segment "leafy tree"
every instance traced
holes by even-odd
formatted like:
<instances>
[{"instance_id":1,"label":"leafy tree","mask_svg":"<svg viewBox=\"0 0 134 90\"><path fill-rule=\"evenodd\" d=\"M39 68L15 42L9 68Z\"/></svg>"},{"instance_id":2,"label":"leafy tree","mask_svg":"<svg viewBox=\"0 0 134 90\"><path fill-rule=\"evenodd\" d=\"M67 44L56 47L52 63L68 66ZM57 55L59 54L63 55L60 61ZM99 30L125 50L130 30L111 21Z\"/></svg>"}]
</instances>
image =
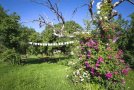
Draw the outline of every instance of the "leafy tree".
<instances>
[{"instance_id":1,"label":"leafy tree","mask_svg":"<svg viewBox=\"0 0 134 90\"><path fill-rule=\"evenodd\" d=\"M126 34L125 34L127 38L127 41L125 47L125 51L126 49L125 53L125 57L128 62L131 66L132 67L134 68L134 13L133 13L130 15L131 19L130 24L130 28L128 29ZM122 40L122 42L123 42L123 41Z\"/></svg>"},{"instance_id":2,"label":"leafy tree","mask_svg":"<svg viewBox=\"0 0 134 90\"><path fill-rule=\"evenodd\" d=\"M17 41L18 43L19 35L18 37L19 32L18 27L19 29L19 22L18 24L19 18L20 17L15 14L17 13L7 14L7 10L6 12L0 5L0 40L2 43L3 44L7 47L10 48L16 48L18 44Z\"/></svg>"},{"instance_id":3,"label":"leafy tree","mask_svg":"<svg viewBox=\"0 0 134 90\"><path fill-rule=\"evenodd\" d=\"M45 30L41 33L41 36L43 40L41 41L46 42L52 43L55 42L66 42L72 40L70 37L64 37L60 38L53 35L54 31L53 33L53 28L49 26L46 26ZM64 34L68 35L66 36L72 35L72 33L78 31L78 30L82 30L82 27L80 25L73 21L68 21L65 23ZM71 45L67 45L65 46L51 47L44 47L44 50L43 51L48 54L49 52L53 52L53 50L58 49L56 50L60 49L65 55L66 52L70 52L71 50ZM60 23L58 24L56 24L55 27L57 31L60 29L62 24ZM75 37L74 40L76 39Z\"/></svg>"}]
</instances>

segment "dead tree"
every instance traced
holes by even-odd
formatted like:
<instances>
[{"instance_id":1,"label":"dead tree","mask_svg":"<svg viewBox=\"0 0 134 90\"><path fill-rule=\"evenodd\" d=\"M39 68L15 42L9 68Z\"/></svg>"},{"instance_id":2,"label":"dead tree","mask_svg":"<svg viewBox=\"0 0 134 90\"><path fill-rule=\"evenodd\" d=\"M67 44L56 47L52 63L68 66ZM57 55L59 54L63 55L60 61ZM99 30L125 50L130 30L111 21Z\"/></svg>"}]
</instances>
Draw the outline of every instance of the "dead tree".
<instances>
[{"instance_id":1,"label":"dead tree","mask_svg":"<svg viewBox=\"0 0 134 90\"><path fill-rule=\"evenodd\" d=\"M60 37L64 37L63 33L65 24L65 22L64 18L62 14L59 10L58 6L58 2L57 2L53 4L54 3L50 0L46 0L41 2L41 0L31 0L32 2L45 6L43 7L47 7L50 11L54 13L57 19L62 25L60 29L61 30L56 30L56 29L53 22L51 21L47 21L49 20L40 15L39 19L36 21L39 21L40 28L41 27L45 25L50 26L53 28L54 33L52 33L56 36ZM57 33L58 32L60 33Z\"/></svg>"}]
</instances>

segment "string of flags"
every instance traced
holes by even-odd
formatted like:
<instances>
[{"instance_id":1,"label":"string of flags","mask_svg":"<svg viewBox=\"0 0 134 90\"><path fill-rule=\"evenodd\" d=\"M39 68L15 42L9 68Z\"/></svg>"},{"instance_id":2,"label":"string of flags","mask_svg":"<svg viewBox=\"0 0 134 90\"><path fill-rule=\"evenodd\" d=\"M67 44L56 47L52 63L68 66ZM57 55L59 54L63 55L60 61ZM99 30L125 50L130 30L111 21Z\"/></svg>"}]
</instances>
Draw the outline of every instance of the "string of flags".
<instances>
[{"instance_id":1,"label":"string of flags","mask_svg":"<svg viewBox=\"0 0 134 90\"><path fill-rule=\"evenodd\" d=\"M75 42L73 41L69 41L67 42L54 43L39 43L31 42L27 42L31 45L40 46L60 46L72 44Z\"/></svg>"},{"instance_id":2,"label":"string of flags","mask_svg":"<svg viewBox=\"0 0 134 90\"><path fill-rule=\"evenodd\" d=\"M72 34L91 34L91 32L87 31L84 31L80 32L75 32Z\"/></svg>"}]
</instances>

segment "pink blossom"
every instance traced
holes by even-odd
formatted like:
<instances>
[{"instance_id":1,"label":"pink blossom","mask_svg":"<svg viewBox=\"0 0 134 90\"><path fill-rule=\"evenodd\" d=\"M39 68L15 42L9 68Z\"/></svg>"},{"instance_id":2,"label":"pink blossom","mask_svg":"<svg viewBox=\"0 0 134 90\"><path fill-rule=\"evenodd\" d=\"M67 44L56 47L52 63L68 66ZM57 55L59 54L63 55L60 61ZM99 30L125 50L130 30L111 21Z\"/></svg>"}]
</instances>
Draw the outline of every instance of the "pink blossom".
<instances>
[{"instance_id":1,"label":"pink blossom","mask_svg":"<svg viewBox=\"0 0 134 90\"><path fill-rule=\"evenodd\" d=\"M95 69L93 68L91 68L91 74L94 75L95 73Z\"/></svg>"},{"instance_id":2,"label":"pink blossom","mask_svg":"<svg viewBox=\"0 0 134 90\"><path fill-rule=\"evenodd\" d=\"M98 50L98 45L97 45L93 47L95 50Z\"/></svg>"},{"instance_id":3,"label":"pink blossom","mask_svg":"<svg viewBox=\"0 0 134 90\"><path fill-rule=\"evenodd\" d=\"M120 59L121 58L119 54L117 54L114 56L118 59Z\"/></svg>"},{"instance_id":4,"label":"pink blossom","mask_svg":"<svg viewBox=\"0 0 134 90\"><path fill-rule=\"evenodd\" d=\"M116 75L119 73L116 71L113 73Z\"/></svg>"},{"instance_id":5,"label":"pink blossom","mask_svg":"<svg viewBox=\"0 0 134 90\"><path fill-rule=\"evenodd\" d=\"M91 39L90 42L92 45L96 45L96 42Z\"/></svg>"},{"instance_id":6,"label":"pink blossom","mask_svg":"<svg viewBox=\"0 0 134 90\"><path fill-rule=\"evenodd\" d=\"M80 41L80 44L83 45L85 43L82 41Z\"/></svg>"},{"instance_id":7,"label":"pink blossom","mask_svg":"<svg viewBox=\"0 0 134 90\"><path fill-rule=\"evenodd\" d=\"M96 63L96 67L100 66L100 64Z\"/></svg>"},{"instance_id":8,"label":"pink blossom","mask_svg":"<svg viewBox=\"0 0 134 90\"><path fill-rule=\"evenodd\" d=\"M108 59L112 59L112 56L110 55L108 55Z\"/></svg>"},{"instance_id":9,"label":"pink blossom","mask_svg":"<svg viewBox=\"0 0 134 90\"><path fill-rule=\"evenodd\" d=\"M104 60L102 57L99 57L98 59L98 63L99 61L100 63L105 61Z\"/></svg>"},{"instance_id":10,"label":"pink blossom","mask_svg":"<svg viewBox=\"0 0 134 90\"><path fill-rule=\"evenodd\" d=\"M92 47L92 44L89 42L88 42L85 44L89 47Z\"/></svg>"},{"instance_id":11,"label":"pink blossom","mask_svg":"<svg viewBox=\"0 0 134 90\"><path fill-rule=\"evenodd\" d=\"M112 78L112 73L108 72L110 73L106 73L105 75L108 80Z\"/></svg>"},{"instance_id":12,"label":"pink blossom","mask_svg":"<svg viewBox=\"0 0 134 90\"><path fill-rule=\"evenodd\" d=\"M87 52L87 57L90 58L91 54L90 55L90 51Z\"/></svg>"},{"instance_id":13,"label":"pink blossom","mask_svg":"<svg viewBox=\"0 0 134 90\"><path fill-rule=\"evenodd\" d=\"M123 69L122 72L125 76L126 75L128 74L128 69Z\"/></svg>"},{"instance_id":14,"label":"pink blossom","mask_svg":"<svg viewBox=\"0 0 134 90\"><path fill-rule=\"evenodd\" d=\"M90 39L86 44L87 46L93 48L96 44L97 46L97 42L93 41L95 40Z\"/></svg>"},{"instance_id":15,"label":"pink blossom","mask_svg":"<svg viewBox=\"0 0 134 90\"><path fill-rule=\"evenodd\" d=\"M120 62L122 63L126 62L122 59L120 59Z\"/></svg>"},{"instance_id":16,"label":"pink blossom","mask_svg":"<svg viewBox=\"0 0 134 90\"><path fill-rule=\"evenodd\" d=\"M123 53L122 49L121 51L120 49L118 52L119 55L122 55Z\"/></svg>"},{"instance_id":17,"label":"pink blossom","mask_svg":"<svg viewBox=\"0 0 134 90\"><path fill-rule=\"evenodd\" d=\"M85 61L85 65L87 69L91 67L90 66L88 62L89 61Z\"/></svg>"}]
</instances>

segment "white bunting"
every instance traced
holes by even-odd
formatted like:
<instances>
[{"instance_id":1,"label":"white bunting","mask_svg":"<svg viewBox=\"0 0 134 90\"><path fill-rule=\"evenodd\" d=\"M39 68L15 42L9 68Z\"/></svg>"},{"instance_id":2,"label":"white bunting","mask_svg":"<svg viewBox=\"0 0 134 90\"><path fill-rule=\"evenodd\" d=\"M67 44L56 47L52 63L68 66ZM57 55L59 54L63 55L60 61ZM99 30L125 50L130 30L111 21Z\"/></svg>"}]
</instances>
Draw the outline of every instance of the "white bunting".
<instances>
[{"instance_id":1,"label":"white bunting","mask_svg":"<svg viewBox=\"0 0 134 90\"><path fill-rule=\"evenodd\" d=\"M42 46L61 46L71 44L75 42L73 41L67 41L69 42L65 42L55 43L40 43L28 42L28 44L33 45L34 45L37 46L35 45Z\"/></svg>"},{"instance_id":2,"label":"white bunting","mask_svg":"<svg viewBox=\"0 0 134 90\"><path fill-rule=\"evenodd\" d=\"M29 42L29 44L32 44L32 42Z\"/></svg>"},{"instance_id":3,"label":"white bunting","mask_svg":"<svg viewBox=\"0 0 134 90\"><path fill-rule=\"evenodd\" d=\"M63 43L60 44L63 45Z\"/></svg>"},{"instance_id":4,"label":"white bunting","mask_svg":"<svg viewBox=\"0 0 134 90\"><path fill-rule=\"evenodd\" d=\"M35 43L35 45L38 45L38 43Z\"/></svg>"}]
</instances>

